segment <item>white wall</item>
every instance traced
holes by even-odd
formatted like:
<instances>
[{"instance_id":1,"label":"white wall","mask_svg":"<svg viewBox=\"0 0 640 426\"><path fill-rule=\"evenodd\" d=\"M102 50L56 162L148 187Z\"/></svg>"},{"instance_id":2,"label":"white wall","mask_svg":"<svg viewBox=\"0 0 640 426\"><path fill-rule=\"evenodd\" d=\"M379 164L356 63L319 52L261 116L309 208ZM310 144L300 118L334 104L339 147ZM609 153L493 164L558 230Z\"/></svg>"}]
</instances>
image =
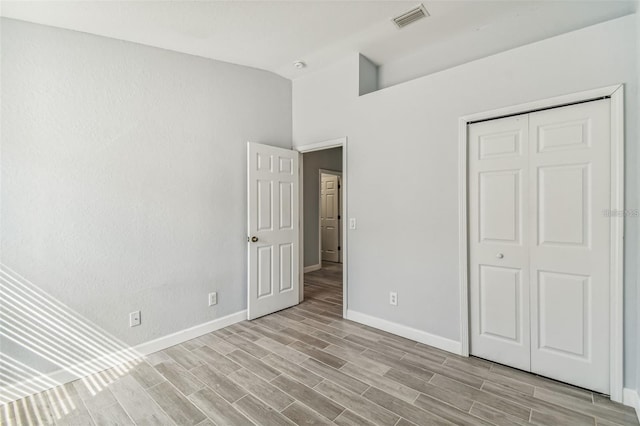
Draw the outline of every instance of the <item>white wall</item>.
<instances>
[{"instance_id":1,"label":"white wall","mask_svg":"<svg viewBox=\"0 0 640 426\"><path fill-rule=\"evenodd\" d=\"M379 78L378 87L383 88L388 87L468 62L559 35L607 20L615 19L634 12L635 8L631 1L606 4L602 2L583 2L580 6L580 13L576 13L569 2L554 2L554 9L560 22L560 16L573 15L570 27L558 25L551 20L542 18L540 14L541 10L534 6L523 13L513 13L506 7L494 12L495 24L479 25L466 31L453 31L453 36L431 40L423 46L407 55L380 64L378 71Z\"/></svg>"},{"instance_id":2,"label":"white wall","mask_svg":"<svg viewBox=\"0 0 640 426\"><path fill-rule=\"evenodd\" d=\"M353 56L332 67L295 80L293 87L293 126L294 146L345 136L349 137L349 217L357 217L358 229L350 231L348 260L349 292L349 309L449 339L459 341L458 231L458 118L463 115L619 83L626 83L626 198L627 208L638 208L638 128L636 111L638 106L635 36L635 17L628 16L488 57L363 96L357 97L358 56ZM636 346L638 309L636 304L638 244L638 219L629 219L626 230L625 309L626 385L635 383ZM388 293L398 291L398 307L388 305ZM386 179L370 179L384 169Z\"/></svg>"},{"instance_id":3,"label":"white wall","mask_svg":"<svg viewBox=\"0 0 640 426\"><path fill-rule=\"evenodd\" d=\"M322 169L342 172L342 148L332 148L303 154L303 183L304 187L303 191L304 197L303 201L304 227L304 266L313 266L318 264L319 254L319 219L320 215L319 196L319 170Z\"/></svg>"},{"instance_id":4,"label":"white wall","mask_svg":"<svg viewBox=\"0 0 640 426\"><path fill-rule=\"evenodd\" d=\"M2 18L2 123L1 262L23 275L36 286L127 343L133 345L246 309L246 142L250 140L291 148L291 82L268 72L106 38ZM44 371L55 367L24 352L19 358ZM128 313L135 310L142 310L142 326L128 328ZM219 303L214 309L207 306L207 292L218 290ZM20 350L4 340L3 353Z\"/></svg>"}]
</instances>

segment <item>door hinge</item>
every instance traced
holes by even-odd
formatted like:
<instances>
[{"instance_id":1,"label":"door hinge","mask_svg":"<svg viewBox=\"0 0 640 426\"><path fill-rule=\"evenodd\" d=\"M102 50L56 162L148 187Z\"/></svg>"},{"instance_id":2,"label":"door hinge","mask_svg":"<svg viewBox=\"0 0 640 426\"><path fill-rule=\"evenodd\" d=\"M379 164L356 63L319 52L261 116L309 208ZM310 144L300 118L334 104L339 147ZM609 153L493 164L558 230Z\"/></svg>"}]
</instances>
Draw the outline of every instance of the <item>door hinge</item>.
<instances>
[{"instance_id":1,"label":"door hinge","mask_svg":"<svg viewBox=\"0 0 640 426\"><path fill-rule=\"evenodd\" d=\"M340 245L339 247L338 245L338 251L342 250L341 249Z\"/></svg>"},{"instance_id":2,"label":"door hinge","mask_svg":"<svg viewBox=\"0 0 640 426\"><path fill-rule=\"evenodd\" d=\"M338 220L342 219L341 218L340 214L339 216L338 214Z\"/></svg>"}]
</instances>

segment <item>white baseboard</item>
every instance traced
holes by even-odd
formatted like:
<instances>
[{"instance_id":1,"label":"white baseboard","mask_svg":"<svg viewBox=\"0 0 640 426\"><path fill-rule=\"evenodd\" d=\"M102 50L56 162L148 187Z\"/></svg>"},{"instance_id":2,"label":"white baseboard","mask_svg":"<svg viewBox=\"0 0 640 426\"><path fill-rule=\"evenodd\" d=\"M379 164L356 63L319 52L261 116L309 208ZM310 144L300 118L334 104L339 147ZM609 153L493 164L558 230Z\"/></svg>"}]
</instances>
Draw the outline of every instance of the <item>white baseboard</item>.
<instances>
[{"instance_id":1,"label":"white baseboard","mask_svg":"<svg viewBox=\"0 0 640 426\"><path fill-rule=\"evenodd\" d=\"M72 369L61 369L48 374L31 378L15 384L0 388L0 395L4 396L0 401L0 405L39 392L80 379L143 357L228 326L247 319L247 311L243 310L238 312L197 325L135 346L104 355L97 359L90 360L77 365ZM5 400L7 395L11 395L9 400ZM78 374L79 370L83 374Z\"/></svg>"},{"instance_id":2,"label":"white baseboard","mask_svg":"<svg viewBox=\"0 0 640 426\"><path fill-rule=\"evenodd\" d=\"M161 337L157 339L140 344L134 347L135 350L143 355L148 355L203 335L228 326L247 319L247 311L243 310L238 312L186 329Z\"/></svg>"},{"instance_id":3,"label":"white baseboard","mask_svg":"<svg viewBox=\"0 0 640 426\"><path fill-rule=\"evenodd\" d=\"M432 334L404 325L385 320L355 311L347 309L347 319L353 321L375 328L440 349L457 354L461 354L461 346L460 342Z\"/></svg>"},{"instance_id":4,"label":"white baseboard","mask_svg":"<svg viewBox=\"0 0 640 426\"><path fill-rule=\"evenodd\" d=\"M623 404L634 408L639 421L640 421L640 396L638 391L628 388L623 388Z\"/></svg>"},{"instance_id":5,"label":"white baseboard","mask_svg":"<svg viewBox=\"0 0 640 426\"><path fill-rule=\"evenodd\" d=\"M306 273L316 271L321 269L321 264L314 264L316 265L305 266L304 269L304 273Z\"/></svg>"}]
</instances>

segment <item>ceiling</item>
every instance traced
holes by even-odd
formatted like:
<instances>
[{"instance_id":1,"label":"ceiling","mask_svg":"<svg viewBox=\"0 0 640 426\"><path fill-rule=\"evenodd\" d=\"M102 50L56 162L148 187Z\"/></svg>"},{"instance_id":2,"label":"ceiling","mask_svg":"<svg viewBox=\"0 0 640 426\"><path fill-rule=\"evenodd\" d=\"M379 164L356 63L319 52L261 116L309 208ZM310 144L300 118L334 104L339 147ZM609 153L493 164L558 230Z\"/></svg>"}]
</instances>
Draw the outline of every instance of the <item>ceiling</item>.
<instances>
[{"instance_id":1,"label":"ceiling","mask_svg":"<svg viewBox=\"0 0 640 426\"><path fill-rule=\"evenodd\" d=\"M2 0L0 14L6 17L90 33L268 70L289 78L295 78L328 65L350 53L361 52L377 64L393 62L433 46L440 46L433 52L442 52L432 60L459 63L476 58L478 45L488 53L504 50L635 12L636 1L517 1L424 1L431 16L401 30L397 29L390 19L418 5L418 1L248 1L238 0L216 1L152 1L6 1ZM473 39L469 48L446 49L446 42L463 38ZM295 60L303 60L308 66L300 71L292 65Z\"/></svg>"}]
</instances>

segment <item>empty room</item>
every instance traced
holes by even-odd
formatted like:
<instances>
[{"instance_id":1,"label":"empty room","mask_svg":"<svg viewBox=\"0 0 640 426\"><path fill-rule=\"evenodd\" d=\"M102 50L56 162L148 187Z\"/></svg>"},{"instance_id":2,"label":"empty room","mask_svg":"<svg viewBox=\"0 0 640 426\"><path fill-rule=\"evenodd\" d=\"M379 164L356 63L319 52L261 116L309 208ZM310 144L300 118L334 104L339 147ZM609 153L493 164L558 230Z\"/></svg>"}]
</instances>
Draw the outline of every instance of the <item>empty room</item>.
<instances>
[{"instance_id":1,"label":"empty room","mask_svg":"<svg viewBox=\"0 0 640 426\"><path fill-rule=\"evenodd\" d=\"M0 1L0 425L391 425L640 425L640 4L637 0L257 1L107 0Z\"/></svg>"}]
</instances>

